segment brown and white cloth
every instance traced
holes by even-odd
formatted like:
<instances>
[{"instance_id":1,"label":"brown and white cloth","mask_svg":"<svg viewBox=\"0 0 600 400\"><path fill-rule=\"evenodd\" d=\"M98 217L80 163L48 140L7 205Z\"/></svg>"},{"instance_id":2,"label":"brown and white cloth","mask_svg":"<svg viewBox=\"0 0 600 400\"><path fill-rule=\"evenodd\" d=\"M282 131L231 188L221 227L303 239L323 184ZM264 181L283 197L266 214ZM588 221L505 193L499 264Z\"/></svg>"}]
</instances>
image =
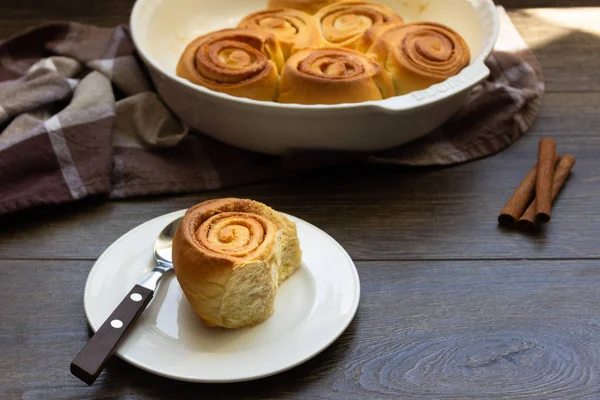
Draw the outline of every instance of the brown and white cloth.
<instances>
[{"instance_id":1,"label":"brown and white cloth","mask_svg":"<svg viewBox=\"0 0 600 400\"><path fill-rule=\"evenodd\" d=\"M278 177L291 165L298 169L335 163L346 156L331 155L297 155L284 159L251 153L224 145L188 129L173 116L155 92L131 41L127 27L102 28L72 23L43 25L8 39L0 44L0 215L40 205L63 203L101 194L111 198L204 191L261 181ZM539 110L544 90L543 78L538 62L516 30L503 9L499 9L501 17L501 34L494 53L487 61L492 76L474 90L466 107L442 128L411 144L376 154L358 156L365 161L413 166L447 165L469 161L499 152L515 141L531 127Z\"/></svg>"}]
</instances>

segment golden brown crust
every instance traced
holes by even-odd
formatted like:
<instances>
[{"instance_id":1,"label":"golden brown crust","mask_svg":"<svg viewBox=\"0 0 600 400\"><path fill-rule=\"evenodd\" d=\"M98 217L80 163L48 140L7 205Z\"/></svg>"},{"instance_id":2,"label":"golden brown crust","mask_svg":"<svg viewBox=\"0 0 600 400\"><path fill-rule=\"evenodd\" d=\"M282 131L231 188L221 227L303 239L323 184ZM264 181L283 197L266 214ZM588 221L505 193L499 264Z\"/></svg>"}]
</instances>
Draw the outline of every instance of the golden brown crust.
<instances>
[{"instance_id":1,"label":"golden brown crust","mask_svg":"<svg viewBox=\"0 0 600 400\"><path fill-rule=\"evenodd\" d=\"M369 30L385 25L402 23L403 19L390 8L381 4L358 0L344 0L322 8L315 16L320 29L324 45L330 47L342 47L352 49L356 49L361 39L365 35L369 36L373 34Z\"/></svg>"},{"instance_id":2,"label":"golden brown crust","mask_svg":"<svg viewBox=\"0 0 600 400\"><path fill-rule=\"evenodd\" d=\"M285 8L299 10L307 13L312 15L319 11L322 8L330 4L340 1L341 0L269 0L268 5L269 9Z\"/></svg>"},{"instance_id":3,"label":"golden brown crust","mask_svg":"<svg viewBox=\"0 0 600 400\"><path fill-rule=\"evenodd\" d=\"M239 97L265 101L273 101L276 96L280 70L284 61L282 50L275 36L265 31L250 29L226 29L205 35L194 40L186 48L179 61L176 71L177 75L195 84L203 86L209 89Z\"/></svg>"},{"instance_id":4,"label":"golden brown crust","mask_svg":"<svg viewBox=\"0 0 600 400\"><path fill-rule=\"evenodd\" d=\"M300 52L291 57L286 64L281 76L279 102L284 103L311 104L328 104L351 103L384 99L395 95L391 79L387 73L380 64L355 51L341 48L324 48L326 49L308 50Z\"/></svg>"},{"instance_id":5,"label":"golden brown crust","mask_svg":"<svg viewBox=\"0 0 600 400\"><path fill-rule=\"evenodd\" d=\"M468 45L460 35L449 27L437 23L417 22L392 27L380 35L368 51L367 55L383 64L393 78L397 94L401 95L415 91L425 89L436 83L440 83L449 78L456 75L470 63L470 51Z\"/></svg>"},{"instance_id":6,"label":"golden brown crust","mask_svg":"<svg viewBox=\"0 0 600 400\"><path fill-rule=\"evenodd\" d=\"M382 35L387 31L397 26L405 24L404 21L396 20L390 22L382 24L378 24L373 26L365 32L356 45L356 50L364 54L366 54L368 51L381 35Z\"/></svg>"},{"instance_id":7,"label":"golden brown crust","mask_svg":"<svg viewBox=\"0 0 600 400\"><path fill-rule=\"evenodd\" d=\"M264 29L275 35L281 45L286 60L291 55L299 51L304 49L321 47L322 43L318 28L314 19L308 14L302 11L291 9L281 8L259 11L249 15L240 22L238 28Z\"/></svg>"},{"instance_id":8,"label":"golden brown crust","mask_svg":"<svg viewBox=\"0 0 600 400\"><path fill-rule=\"evenodd\" d=\"M261 203L250 200L229 198L206 201L191 208L187 211L175 235L173 242L173 260L176 276L186 297L205 325L232 328L252 326L265 320L272 312L278 285L300 266L301 256L295 225L281 214Z\"/></svg>"}]
</instances>

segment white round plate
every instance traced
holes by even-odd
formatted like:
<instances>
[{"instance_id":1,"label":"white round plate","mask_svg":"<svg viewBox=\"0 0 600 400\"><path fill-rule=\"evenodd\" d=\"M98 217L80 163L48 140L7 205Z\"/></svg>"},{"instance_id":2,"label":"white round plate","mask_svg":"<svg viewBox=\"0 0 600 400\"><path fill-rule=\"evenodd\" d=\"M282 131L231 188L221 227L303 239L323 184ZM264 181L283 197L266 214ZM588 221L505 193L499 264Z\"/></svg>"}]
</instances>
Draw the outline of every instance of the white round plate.
<instances>
[{"instance_id":1,"label":"white round plate","mask_svg":"<svg viewBox=\"0 0 600 400\"><path fill-rule=\"evenodd\" d=\"M128 336L119 347L116 353L122 359L146 371L174 379L195 382L235 382L262 378L290 369L312 358L335 341L349 325L357 310L360 296L359 278L354 263L346 252L334 239L318 228L298 218L287 216L296 223L303 254L302 267L280 287L276 301L274 314L264 323L249 329L231 330L204 327L184 296L174 274L163 278L157 293ZM149 221L128 232L109 247L97 261L89 274L85 289L84 304L87 319L94 332L99 328L125 296L144 274L154 267L153 246L158 234L167 224L183 215L184 209Z\"/></svg>"}]
</instances>

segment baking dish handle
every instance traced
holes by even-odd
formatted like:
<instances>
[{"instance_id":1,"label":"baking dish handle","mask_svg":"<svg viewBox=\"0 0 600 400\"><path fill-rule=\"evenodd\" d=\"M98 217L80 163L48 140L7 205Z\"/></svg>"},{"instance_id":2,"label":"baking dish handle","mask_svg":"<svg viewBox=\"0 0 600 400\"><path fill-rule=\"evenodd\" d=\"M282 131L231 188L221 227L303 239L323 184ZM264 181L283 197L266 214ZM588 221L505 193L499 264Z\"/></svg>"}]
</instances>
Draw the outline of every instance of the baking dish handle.
<instances>
[{"instance_id":1,"label":"baking dish handle","mask_svg":"<svg viewBox=\"0 0 600 400\"><path fill-rule=\"evenodd\" d=\"M427 89L410 93L406 95L391 98L384 101L378 102L377 106L384 109L386 111L395 113L405 111L440 101L471 89L489 76L490 71L483 61L479 61L465 69L455 76L450 78L443 82L432 86Z\"/></svg>"}]
</instances>

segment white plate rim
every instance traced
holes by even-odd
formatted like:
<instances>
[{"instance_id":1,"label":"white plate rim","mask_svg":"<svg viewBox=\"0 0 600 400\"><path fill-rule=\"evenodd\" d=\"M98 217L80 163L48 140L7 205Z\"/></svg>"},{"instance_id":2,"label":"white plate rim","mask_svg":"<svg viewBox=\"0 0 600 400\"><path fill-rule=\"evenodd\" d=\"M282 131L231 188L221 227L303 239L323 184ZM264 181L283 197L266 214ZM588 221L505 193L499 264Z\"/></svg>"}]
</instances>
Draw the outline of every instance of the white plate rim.
<instances>
[{"instance_id":1,"label":"white plate rim","mask_svg":"<svg viewBox=\"0 0 600 400\"><path fill-rule=\"evenodd\" d=\"M317 350L283 367L261 374L250 375L246 377L227 379L209 379L184 377L156 369L128 356L117 349L114 355L135 367L155 375L180 381L198 383L231 383L252 381L279 374L294 368L317 356L331 346L347 329L354 319L358 309L361 294L360 279L355 263L341 244L326 232L314 225L302 219L286 213L281 213L291 219L302 223L317 231L331 240L331 241L345 257L348 262L354 283L353 291L354 295L350 311L344 323L340 325L335 334L331 335L329 340ZM94 333L100 328L92 323L90 299L90 287L93 281L93 275L101 268L102 262L118 244L153 222L160 219L165 219L165 225L179 217L184 215L187 209L180 210L158 216L142 223L126 232L105 249L89 271L84 290L84 309L88 325Z\"/></svg>"}]
</instances>

